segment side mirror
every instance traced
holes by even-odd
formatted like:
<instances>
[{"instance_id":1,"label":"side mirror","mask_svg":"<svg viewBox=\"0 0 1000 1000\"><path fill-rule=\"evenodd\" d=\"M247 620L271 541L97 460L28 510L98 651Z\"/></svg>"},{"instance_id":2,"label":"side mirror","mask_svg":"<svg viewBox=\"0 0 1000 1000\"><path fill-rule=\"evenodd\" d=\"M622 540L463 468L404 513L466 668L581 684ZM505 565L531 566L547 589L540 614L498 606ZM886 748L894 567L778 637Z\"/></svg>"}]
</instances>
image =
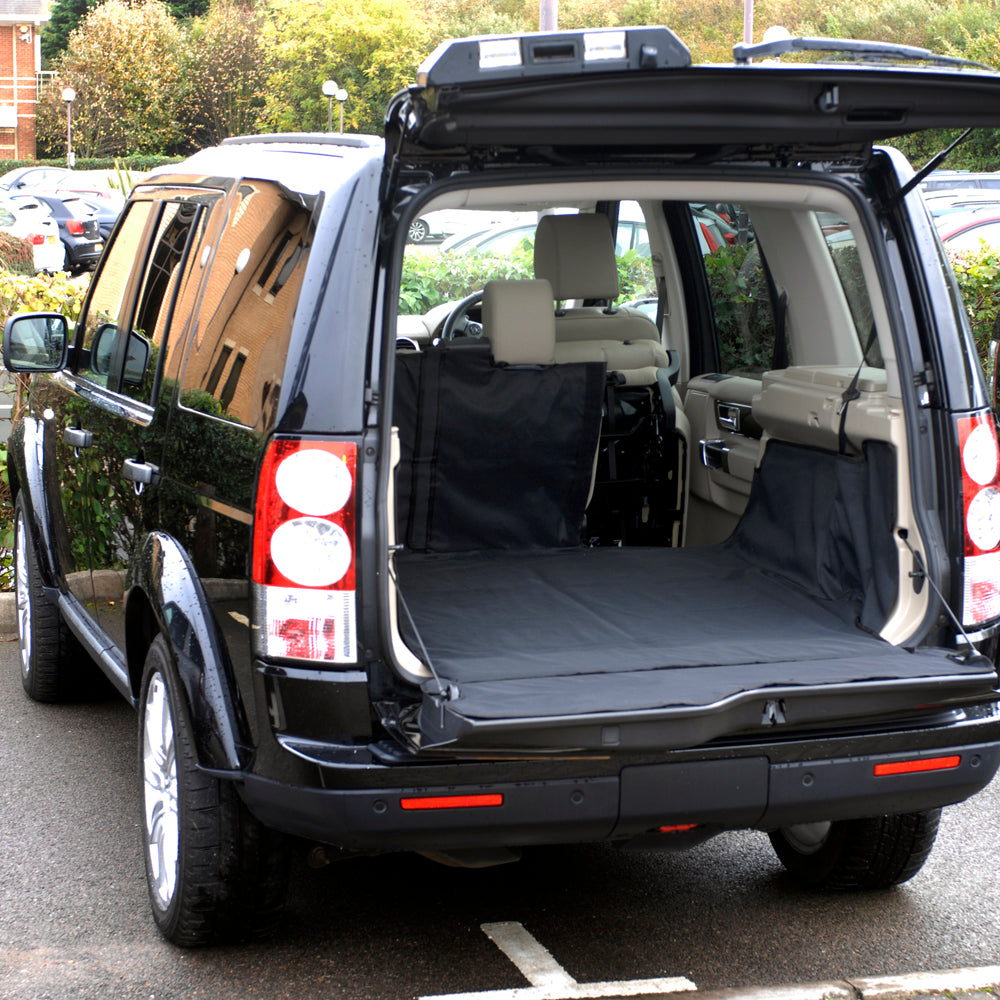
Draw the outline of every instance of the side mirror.
<instances>
[{"instance_id":1,"label":"side mirror","mask_svg":"<svg viewBox=\"0 0 1000 1000\"><path fill-rule=\"evenodd\" d=\"M31 313L13 316L5 324L3 336L3 364L9 371L22 373L55 372L65 367L68 347L68 320L60 313Z\"/></svg>"}]
</instances>

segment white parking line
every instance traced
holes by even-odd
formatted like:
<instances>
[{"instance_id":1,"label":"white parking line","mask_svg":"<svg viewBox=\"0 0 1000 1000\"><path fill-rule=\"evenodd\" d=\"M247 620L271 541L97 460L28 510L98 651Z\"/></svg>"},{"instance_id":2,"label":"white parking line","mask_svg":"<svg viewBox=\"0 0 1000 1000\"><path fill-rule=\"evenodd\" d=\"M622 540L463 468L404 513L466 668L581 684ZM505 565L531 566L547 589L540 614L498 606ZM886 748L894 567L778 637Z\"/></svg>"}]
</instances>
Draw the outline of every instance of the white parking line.
<instances>
[{"instance_id":1,"label":"white parking line","mask_svg":"<svg viewBox=\"0 0 1000 1000\"><path fill-rule=\"evenodd\" d=\"M532 986L509 989L422 997L421 1000L586 1000L590 998L623 997L696 990L696 985L684 977L580 984L561 967L547 949L542 945L518 922L502 922L481 925L484 932L510 959Z\"/></svg>"}]
</instances>

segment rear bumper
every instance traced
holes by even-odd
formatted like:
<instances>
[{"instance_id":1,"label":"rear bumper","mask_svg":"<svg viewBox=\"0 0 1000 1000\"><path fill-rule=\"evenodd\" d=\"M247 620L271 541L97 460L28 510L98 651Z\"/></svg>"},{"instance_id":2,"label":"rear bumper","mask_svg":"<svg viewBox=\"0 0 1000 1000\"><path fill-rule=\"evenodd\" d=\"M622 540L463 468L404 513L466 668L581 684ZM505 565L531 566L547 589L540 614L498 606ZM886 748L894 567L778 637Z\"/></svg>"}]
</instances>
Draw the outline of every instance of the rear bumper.
<instances>
[{"instance_id":1,"label":"rear bumper","mask_svg":"<svg viewBox=\"0 0 1000 1000\"><path fill-rule=\"evenodd\" d=\"M242 775L242 794L250 810L266 825L291 834L356 850L433 850L626 839L672 827L696 824L719 828L773 828L797 823L911 812L959 802L983 789L1000 767L1000 743L992 742L919 751L773 763L763 751L755 756L625 766L615 775L556 780L340 789L300 787L252 774ZM895 773L894 765L916 761L933 768Z\"/></svg>"}]
</instances>

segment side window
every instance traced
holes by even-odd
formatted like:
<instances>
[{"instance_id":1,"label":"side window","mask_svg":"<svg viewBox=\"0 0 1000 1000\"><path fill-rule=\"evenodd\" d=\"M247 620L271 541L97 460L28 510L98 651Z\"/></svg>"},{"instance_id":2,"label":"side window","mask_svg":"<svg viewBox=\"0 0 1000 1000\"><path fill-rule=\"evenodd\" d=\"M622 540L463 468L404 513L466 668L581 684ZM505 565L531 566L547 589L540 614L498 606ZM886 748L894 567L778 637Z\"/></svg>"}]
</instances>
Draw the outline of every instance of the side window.
<instances>
[{"instance_id":1,"label":"side window","mask_svg":"<svg viewBox=\"0 0 1000 1000\"><path fill-rule=\"evenodd\" d=\"M702 252L715 321L722 372L755 377L766 370L788 366L787 345L780 342L767 276L761 254L745 212L737 205L714 206L699 204L689 206L697 238Z\"/></svg>"},{"instance_id":2,"label":"side window","mask_svg":"<svg viewBox=\"0 0 1000 1000\"><path fill-rule=\"evenodd\" d=\"M198 232L203 228L205 212L200 204L187 201L165 203L157 225L139 290L136 309L121 384L121 392L143 403L152 403L155 373L159 370L160 354L169 347L167 335L177 302L191 279L196 259L187 249L194 244ZM149 347L149 357L142 365L143 342Z\"/></svg>"},{"instance_id":3,"label":"side window","mask_svg":"<svg viewBox=\"0 0 1000 1000\"><path fill-rule=\"evenodd\" d=\"M130 303L139 268L146 230L150 218L157 206L154 202L139 201L130 205L113 244L109 247L98 278L92 288L82 332L82 350L76 365L79 374L97 384L117 390L117 378L111 376L119 326L127 329L128 317L124 314Z\"/></svg>"},{"instance_id":4,"label":"side window","mask_svg":"<svg viewBox=\"0 0 1000 1000\"><path fill-rule=\"evenodd\" d=\"M166 344L173 306L191 269L183 263L203 208L198 202L152 201L133 203L105 263L89 304L84 329L82 374L109 389L146 404L152 403L159 357Z\"/></svg>"},{"instance_id":5,"label":"side window","mask_svg":"<svg viewBox=\"0 0 1000 1000\"><path fill-rule=\"evenodd\" d=\"M259 181L242 182L216 250L204 291L198 327L192 337L182 379L181 403L188 408L226 418L262 430L273 424L292 326L311 243L311 209L288 197L276 184Z\"/></svg>"},{"instance_id":6,"label":"side window","mask_svg":"<svg viewBox=\"0 0 1000 1000\"><path fill-rule=\"evenodd\" d=\"M865 364L871 367L885 367L874 331L873 311L858 252L856 238L845 219L833 213L819 212L817 217L831 255L854 326L854 332L864 357Z\"/></svg>"}]
</instances>

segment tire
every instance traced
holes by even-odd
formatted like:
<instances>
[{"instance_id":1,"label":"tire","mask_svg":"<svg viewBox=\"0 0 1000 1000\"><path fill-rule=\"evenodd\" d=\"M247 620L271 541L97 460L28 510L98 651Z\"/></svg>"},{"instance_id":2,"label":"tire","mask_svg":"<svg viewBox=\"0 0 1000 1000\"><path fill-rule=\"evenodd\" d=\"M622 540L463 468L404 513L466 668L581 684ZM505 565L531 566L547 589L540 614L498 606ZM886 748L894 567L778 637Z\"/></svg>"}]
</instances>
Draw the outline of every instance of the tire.
<instances>
[{"instance_id":1,"label":"tire","mask_svg":"<svg viewBox=\"0 0 1000 1000\"><path fill-rule=\"evenodd\" d=\"M66 625L57 606L50 601L44 591L36 552L30 536L24 502L20 494L15 503L15 537L14 552L16 609L22 686L29 697L38 702L59 702L79 699L95 672L92 662Z\"/></svg>"},{"instance_id":2,"label":"tire","mask_svg":"<svg viewBox=\"0 0 1000 1000\"><path fill-rule=\"evenodd\" d=\"M148 650L141 689L139 728L139 755L142 802L143 849L151 911L162 936L178 946L193 946L236 941L266 935L280 919L287 890L290 854L287 839L256 822L241 801L233 782L220 780L199 771L166 641L159 635Z\"/></svg>"},{"instance_id":3,"label":"tire","mask_svg":"<svg viewBox=\"0 0 1000 1000\"><path fill-rule=\"evenodd\" d=\"M408 232L408 237L410 242L419 244L425 241L431 232L428 223L423 219L419 218L411 221Z\"/></svg>"},{"instance_id":4,"label":"tire","mask_svg":"<svg viewBox=\"0 0 1000 1000\"><path fill-rule=\"evenodd\" d=\"M824 890L861 890L884 889L907 881L921 869L933 846L939 825L940 808L920 812L863 819L798 825L771 832L770 838L778 858L795 879L809 888Z\"/></svg>"}]
</instances>

